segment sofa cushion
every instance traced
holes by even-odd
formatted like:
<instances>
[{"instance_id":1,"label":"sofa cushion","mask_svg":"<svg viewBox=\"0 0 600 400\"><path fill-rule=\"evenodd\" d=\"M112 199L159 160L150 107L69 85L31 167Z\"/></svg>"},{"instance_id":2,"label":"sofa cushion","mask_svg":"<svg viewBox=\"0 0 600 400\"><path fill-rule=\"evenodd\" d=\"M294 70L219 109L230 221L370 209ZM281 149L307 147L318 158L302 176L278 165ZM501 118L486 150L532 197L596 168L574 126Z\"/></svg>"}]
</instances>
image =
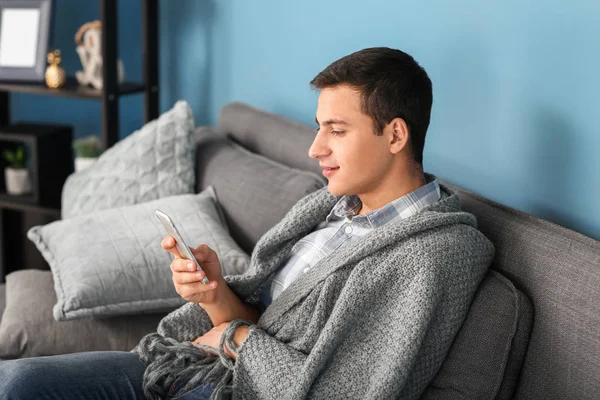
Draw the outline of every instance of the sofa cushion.
<instances>
[{"instance_id":1,"label":"sofa cushion","mask_svg":"<svg viewBox=\"0 0 600 400\"><path fill-rule=\"evenodd\" d=\"M218 128L220 132L229 136L245 148L251 151L290 167L310 171L321 177L322 171L317 162L308 156L308 151L315 137L315 130L305 125L282 116L260 110L240 102L233 102L223 107L219 117Z\"/></svg>"},{"instance_id":2,"label":"sofa cushion","mask_svg":"<svg viewBox=\"0 0 600 400\"><path fill-rule=\"evenodd\" d=\"M222 208L232 236L244 251L250 253L260 237L283 218L296 202L310 193L322 187L324 183L316 174L292 168L253 153L234 143L224 135L217 134L212 128L197 129L197 191L210 185L214 186L219 203Z\"/></svg>"},{"instance_id":3,"label":"sofa cushion","mask_svg":"<svg viewBox=\"0 0 600 400\"><path fill-rule=\"evenodd\" d=\"M445 360L434 379L421 398L426 400L489 399L511 399L516 386L521 367L525 356L530 335L533 318L533 310L531 304L525 295L515 288L511 281L496 271L490 270L479 287L464 323L457 335Z\"/></svg>"},{"instance_id":4,"label":"sofa cushion","mask_svg":"<svg viewBox=\"0 0 600 400\"><path fill-rule=\"evenodd\" d=\"M154 331L165 314L151 314L121 317L58 322L52 317L52 307L57 300L54 290L51 271L31 270L20 270L6 276L6 291L7 297L6 308L0 324L0 359L6 359L52 355L85 351L112 350L128 351L135 347L144 335Z\"/></svg>"},{"instance_id":5,"label":"sofa cushion","mask_svg":"<svg viewBox=\"0 0 600 400\"><path fill-rule=\"evenodd\" d=\"M172 195L193 193L194 185L194 152L193 117L191 109L185 101L178 101L171 110L162 114L159 118L148 123L139 130L126 137L104 152L94 164L82 171L70 175L63 186L61 215L63 219L100 210L131 205Z\"/></svg>"},{"instance_id":6,"label":"sofa cushion","mask_svg":"<svg viewBox=\"0 0 600 400\"><path fill-rule=\"evenodd\" d=\"M167 234L155 214L157 208L168 214L173 220L187 244L193 248L203 243L214 249L219 256L225 276L246 271L250 257L240 249L229 234L218 210L214 197L214 190L209 187L200 194L172 196L131 206L105 210L31 228L28 232L28 238L36 244L52 270L58 301L54 308L54 315L57 320L73 319L92 316L101 317L140 313L170 311L186 303L175 291L170 268L171 255L160 246L160 241Z\"/></svg>"}]
</instances>

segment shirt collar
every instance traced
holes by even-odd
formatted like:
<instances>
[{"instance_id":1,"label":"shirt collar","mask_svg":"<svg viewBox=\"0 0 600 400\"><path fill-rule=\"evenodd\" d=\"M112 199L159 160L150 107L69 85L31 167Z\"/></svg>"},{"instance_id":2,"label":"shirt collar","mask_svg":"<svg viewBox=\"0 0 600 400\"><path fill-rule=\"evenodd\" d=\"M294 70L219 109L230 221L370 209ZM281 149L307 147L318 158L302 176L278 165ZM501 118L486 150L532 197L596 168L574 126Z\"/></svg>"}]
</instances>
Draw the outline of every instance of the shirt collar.
<instances>
[{"instance_id":1,"label":"shirt collar","mask_svg":"<svg viewBox=\"0 0 600 400\"><path fill-rule=\"evenodd\" d=\"M434 175L424 172L426 184L407 194L377 209L362 215L357 215L363 205L358 195L343 196L332 209L326 219L327 222L346 218L357 224L368 227L375 228L384 225L397 218L403 219L415 214L422 208L439 200L441 196L438 179Z\"/></svg>"}]
</instances>

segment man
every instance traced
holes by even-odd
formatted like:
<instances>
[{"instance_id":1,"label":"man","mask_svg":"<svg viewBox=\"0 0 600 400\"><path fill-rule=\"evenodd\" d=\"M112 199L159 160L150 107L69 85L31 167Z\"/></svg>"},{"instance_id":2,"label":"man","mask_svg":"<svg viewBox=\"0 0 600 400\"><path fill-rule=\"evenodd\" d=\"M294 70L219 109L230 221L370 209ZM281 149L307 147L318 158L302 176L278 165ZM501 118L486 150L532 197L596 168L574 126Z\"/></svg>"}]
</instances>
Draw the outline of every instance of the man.
<instances>
[{"instance_id":1,"label":"man","mask_svg":"<svg viewBox=\"0 0 600 400\"><path fill-rule=\"evenodd\" d=\"M156 333L147 335L131 354L104 358L105 366L122 371L108 378L120 397L176 398L189 399L220 398L228 395L246 399L357 398L417 398L435 375L467 313L472 297L492 260L494 247L476 228L475 217L460 210L458 195L423 171L422 156L432 103L431 83L425 71L407 53L382 47L360 50L331 64L310 83L320 91L316 119L318 130L308 154L320 163L329 185L300 200L282 220L259 240L252 255L250 272L240 276L222 278L217 254L202 244L193 251L204 271L198 273L179 255L170 236L161 245L176 256L171 266L176 291L189 302L163 319ZM77 375L79 387L94 388L88 373ZM98 362L83 358L69 362L86 365ZM44 366L45 370L61 364L59 359ZM206 275L211 283L206 285L199 282Z\"/></svg>"}]
</instances>

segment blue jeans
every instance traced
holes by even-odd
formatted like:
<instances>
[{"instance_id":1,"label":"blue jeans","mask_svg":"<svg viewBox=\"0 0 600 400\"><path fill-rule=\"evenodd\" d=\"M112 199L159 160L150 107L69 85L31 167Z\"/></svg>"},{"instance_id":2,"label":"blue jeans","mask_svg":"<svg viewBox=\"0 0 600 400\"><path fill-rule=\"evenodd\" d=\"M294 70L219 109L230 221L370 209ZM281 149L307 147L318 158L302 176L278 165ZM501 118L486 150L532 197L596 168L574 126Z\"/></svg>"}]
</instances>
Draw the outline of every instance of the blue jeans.
<instances>
[{"instance_id":1,"label":"blue jeans","mask_svg":"<svg viewBox=\"0 0 600 400\"><path fill-rule=\"evenodd\" d=\"M145 399L142 387L142 380L145 366L135 353L114 351L98 351L4 361L0 361L0 396L2 400L33 399L53 400L64 399L72 400L83 399ZM177 399L196 400L208 399L212 392L212 387L201 386L176 397Z\"/></svg>"}]
</instances>

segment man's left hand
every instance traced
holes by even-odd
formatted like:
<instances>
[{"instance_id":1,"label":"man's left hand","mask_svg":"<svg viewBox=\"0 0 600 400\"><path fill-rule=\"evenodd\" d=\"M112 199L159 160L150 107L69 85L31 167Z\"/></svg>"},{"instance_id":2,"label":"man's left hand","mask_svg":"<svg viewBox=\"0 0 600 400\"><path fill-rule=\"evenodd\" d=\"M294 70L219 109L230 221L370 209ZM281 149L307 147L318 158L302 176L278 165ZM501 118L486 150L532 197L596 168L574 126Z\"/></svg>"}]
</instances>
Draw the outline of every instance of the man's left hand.
<instances>
[{"instance_id":1,"label":"man's left hand","mask_svg":"<svg viewBox=\"0 0 600 400\"><path fill-rule=\"evenodd\" d=\"M215 327L202 336L196 339L193 343L196 344L207 345L218 349L221 336L229 324L229 322L225 322ZM247 337L249 333L249 326L243 325L237 328L233 336L233 341L235 345L239 347L241 344ZM225 353L234 359L237 359L237 353L229 349L227 345L224 346ZM207 353L214 354L207 351Z\"/></svg>"}]
</instances>

